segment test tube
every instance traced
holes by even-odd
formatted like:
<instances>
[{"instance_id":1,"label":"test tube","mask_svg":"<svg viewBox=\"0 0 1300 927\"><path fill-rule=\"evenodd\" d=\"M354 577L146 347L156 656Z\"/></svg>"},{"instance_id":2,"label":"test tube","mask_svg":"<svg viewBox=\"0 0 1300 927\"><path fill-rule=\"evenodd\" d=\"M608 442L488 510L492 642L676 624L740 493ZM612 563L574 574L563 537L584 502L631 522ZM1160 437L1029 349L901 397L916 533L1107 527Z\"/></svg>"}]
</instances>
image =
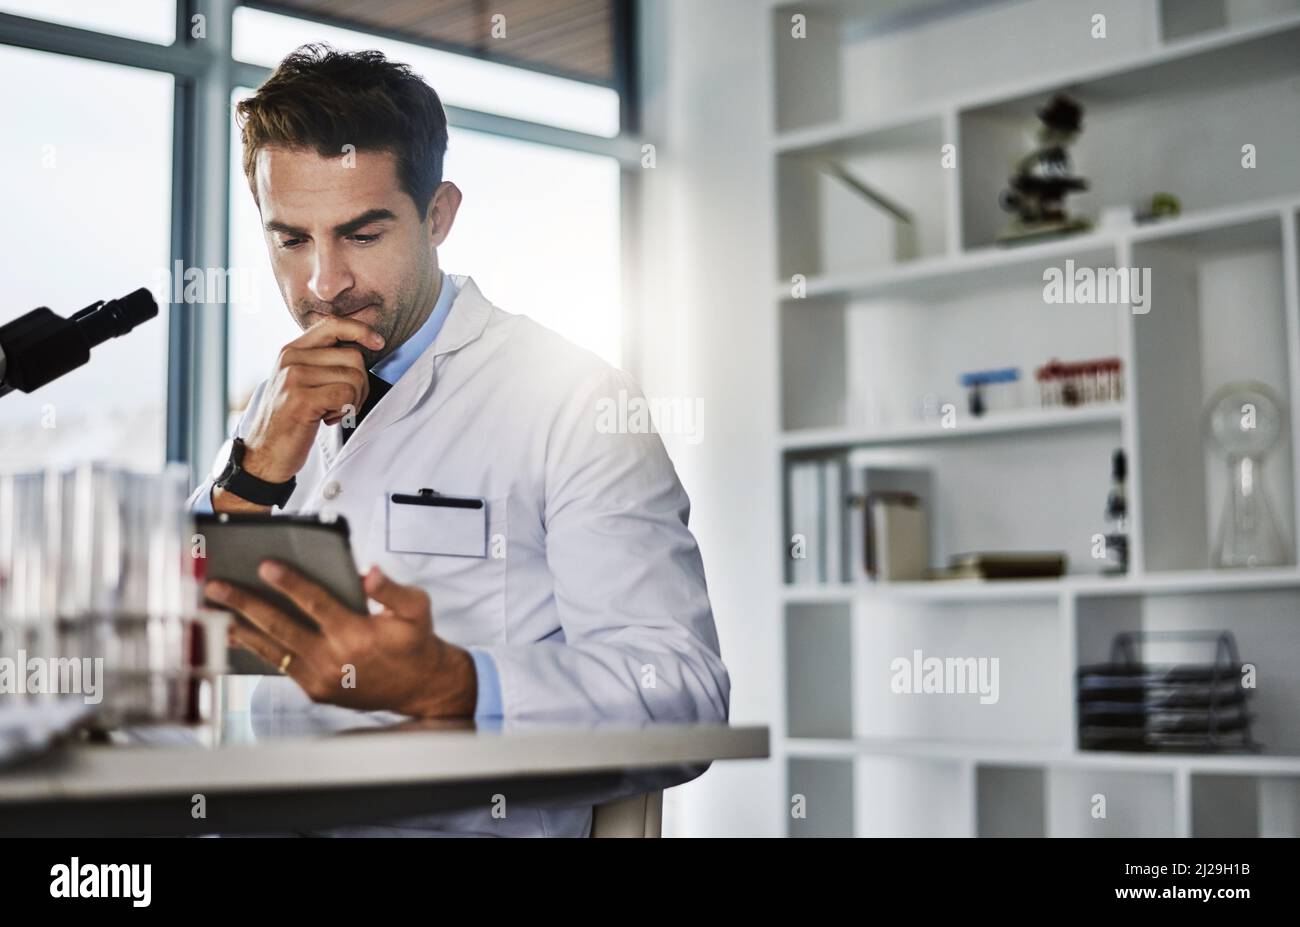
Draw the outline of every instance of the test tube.
<instances>
[{"instance_id":1,"label":"test tube","mask_svg":"<svg viewBox=\"0 0 1300 927\"><path fill-rule=\"evenodd\" d=\"M1050 393L1053 407L1065 404L1065 397L1063 369L1061 362L1054 357L1047 366Z\"/></svg>"}]
</instances>

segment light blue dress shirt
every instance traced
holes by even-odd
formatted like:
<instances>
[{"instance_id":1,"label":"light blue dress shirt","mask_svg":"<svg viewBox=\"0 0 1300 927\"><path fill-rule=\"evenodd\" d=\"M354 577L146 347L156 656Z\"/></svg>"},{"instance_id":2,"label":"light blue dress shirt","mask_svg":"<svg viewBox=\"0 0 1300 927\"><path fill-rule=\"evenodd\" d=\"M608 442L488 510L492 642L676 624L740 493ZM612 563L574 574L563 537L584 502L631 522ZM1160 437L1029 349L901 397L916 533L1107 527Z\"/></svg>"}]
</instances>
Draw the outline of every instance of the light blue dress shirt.
<instances>
[{"instance_id":1,"label":"light blue dress shirt","mask_svg":"<svg viewBox=\"0 0 1300 927\"><path fill-rule=\"evenodd\" d=\"M439 297L432 312L420 328L387 357L371 368L371 372L388 383L395 384L435 340L449 314L459 289L446 273L442 273ZM501 718L502 702L499 675L494 661L488 653L471 647L469 651L474 662L477 678L476 718ZM193 507L195 513L212 513L210 490L206 493L201 493Z\"/></svg>"}]
</instances>

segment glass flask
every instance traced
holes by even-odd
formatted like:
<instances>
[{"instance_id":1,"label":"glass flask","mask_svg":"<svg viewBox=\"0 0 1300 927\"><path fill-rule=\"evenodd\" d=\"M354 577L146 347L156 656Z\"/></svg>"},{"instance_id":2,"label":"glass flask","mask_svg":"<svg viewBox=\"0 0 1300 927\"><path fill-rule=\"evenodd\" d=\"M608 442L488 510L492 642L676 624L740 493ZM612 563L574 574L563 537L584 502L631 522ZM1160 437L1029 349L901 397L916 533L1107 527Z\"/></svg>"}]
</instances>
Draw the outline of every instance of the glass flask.
<instances>
[{"instance_id":1,"label":"glass flask","mask_svg":"<svg viewBox=\"0 0 1300 927\"><path fill-rule=\"evenodd\" d=\"M1207 406L1207 429L1225 454L1228 471L1228 490L1219 526L1214 556L1215 566L1231 568L1274 566L1285 563L1289 556L1267 497L1264 478L1264 460L1280 436L1282 426L1280 402L1270 388L1258 382L1228 383L1212 396Z\"/></svg>"}]
</instances>

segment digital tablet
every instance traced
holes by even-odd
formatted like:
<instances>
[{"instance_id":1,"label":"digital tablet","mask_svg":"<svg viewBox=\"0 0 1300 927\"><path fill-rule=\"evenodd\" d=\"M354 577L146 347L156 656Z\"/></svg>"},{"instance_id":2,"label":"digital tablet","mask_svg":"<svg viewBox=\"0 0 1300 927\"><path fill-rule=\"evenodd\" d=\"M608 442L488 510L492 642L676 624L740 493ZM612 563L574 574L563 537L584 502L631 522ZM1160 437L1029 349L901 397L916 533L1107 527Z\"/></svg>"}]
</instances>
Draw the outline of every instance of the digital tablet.
<instances>
[{"instance_id":1,"label":"digital tablet","mask_svg":"<svg viewBox=\"0 0 1300 927\"><path fill-rule=\"evenodd\" d=\"M257 595L314 631L319 626L290 600L262 581L257 573L260 563L269 559L281 562L321 585L346 606L361 614L369 614L367 597L350 549L348 524L343 517L324 522L318 516L253 513L196 514L196 531L204 538L205 580L223 580ZM233 674L275 675L280 671L249 651L231 648L228 652L228 664ZM209 601L208 607L222 607ZM238 615L235 620L247 623Z\"/></svg>"}]
</instances>

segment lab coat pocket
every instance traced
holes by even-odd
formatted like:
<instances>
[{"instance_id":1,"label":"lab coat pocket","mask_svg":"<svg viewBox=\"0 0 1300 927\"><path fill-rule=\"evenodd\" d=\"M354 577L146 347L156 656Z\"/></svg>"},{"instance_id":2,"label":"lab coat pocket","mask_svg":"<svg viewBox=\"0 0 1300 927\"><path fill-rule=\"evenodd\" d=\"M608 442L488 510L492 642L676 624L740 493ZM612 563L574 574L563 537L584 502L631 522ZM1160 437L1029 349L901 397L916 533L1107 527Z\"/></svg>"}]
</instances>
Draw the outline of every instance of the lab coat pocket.
<instances>
[{"instance_id":1,"label":"lab coat pocket","mask_svg":"<svg viewBox=\"0 0 1300 927\"><path fill-rule=\"evenodd\" d=\"M468 506L426 506L392 501L393 492L385 493L374 512L374 535L381 568L399 582L422 587L431 597L434 625L440 635L460 645L500 643L504 638L506 575L505 549L508 530L508 496L485 498L486 511ZM475 498L470 494L446 494L450 497Z\"/></svg>"},{"instance_id":2,"label":"lab coat pocket","mask_svg":"<svg viewBox=\"0 0 1300 927\"><path fill-rule=\"evenodd\" d=\"M386 550L395 553L412 553L475 557L486 557L488 552L488 517L486 500L475 497L455 497L442 495L426 489L416 494L389 493L386 502Z\"/></svg>"}]
</instances>

